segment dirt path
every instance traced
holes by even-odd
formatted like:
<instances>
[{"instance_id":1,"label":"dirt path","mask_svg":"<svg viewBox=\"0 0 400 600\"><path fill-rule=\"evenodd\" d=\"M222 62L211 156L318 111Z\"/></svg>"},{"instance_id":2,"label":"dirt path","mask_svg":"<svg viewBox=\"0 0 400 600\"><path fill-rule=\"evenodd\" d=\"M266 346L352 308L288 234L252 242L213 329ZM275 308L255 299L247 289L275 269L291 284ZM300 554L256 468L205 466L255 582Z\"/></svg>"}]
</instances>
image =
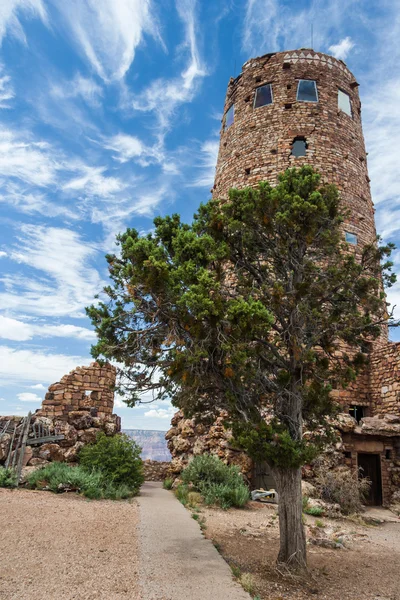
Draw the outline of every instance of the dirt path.
<instances>
[{"instance_id":1,"label":"dirt path","mask_svg":"<svg viewBox=\"0 0 400 600\"><path fill-rule=\"evenodd\" d=\"M56 495L46 492L0 489L0 600L138 600L138 561L137 528L138 511L137 502L88 501L75 495Z\"/></svg>"},{"instance_id":2,"label":"dirt path","mask_svg":"<svg viewBox=\"0 0 400 600\"><path fill-rule=\"evenodd\" d=\"M250 596L233 580L230 568L218 553L211 541L204 538L197 522L191 518L190 514L176 499L172 493L162 489L161 483L149 483L143 485L138 501L140 508L140 579L143 600L250 600Z\"/></svg>"},{"instance_id":3,"label":"dirt path","mask_svg":"<svg viewBox=\"0 0 400 600\"><path fill-rule=\"evenodd\" d=\"M226 560L244 573L250 573L254 582L254 592L263 600L303 600L311 598L318 600L400 600L400 522L386 523L376 527L368 527L346 520L307 517L307 522L315 531L333 529L346 538L345 549L328 549L310 545L308 549L310 576L307 580L301 581L279 574L274 567L279 545L279 532L276 507L250 502L247 509L224 511L212 508L203 508L201 513L207 526L206 535L216 543Z\"/></svg>"}]
</instances>

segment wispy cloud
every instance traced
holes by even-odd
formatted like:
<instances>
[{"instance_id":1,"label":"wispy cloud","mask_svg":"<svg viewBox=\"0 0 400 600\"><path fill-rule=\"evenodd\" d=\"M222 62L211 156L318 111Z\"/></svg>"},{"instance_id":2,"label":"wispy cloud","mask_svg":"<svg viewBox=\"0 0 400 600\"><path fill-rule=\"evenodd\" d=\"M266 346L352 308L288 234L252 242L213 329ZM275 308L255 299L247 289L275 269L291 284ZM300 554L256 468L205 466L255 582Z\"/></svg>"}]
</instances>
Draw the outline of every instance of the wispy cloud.
<instances>
[{"instance_id":1,"label":"wispy cloud","mask_svg":"<svg viewBox=\"0 0 400 600\"><path fill-rule=\"evenodd\" d=\"M176 409L174 409L171 405L171 408L167 409L159 408L155 407L148 411L144 413L144 416L147 417L165 420L170 420L176 411Z\"/></svg>"},{"instance_id":2,"label":"wispy cloud","mask_svg":"<svg viewBox=\"0 0 400 600\"><path fill-rule=\"evenodd\" d=\"M15 97L15 93L11 81L11 77L4 73L4 67L0 62L0 108L6 109L11 107L10 101Z\"/></svg>"},{"instance_id":3,"label":"wispy cloud","mask_svg":"<svg viewBox=\"0 0 400 600\"><path fill-rule=\"evenodd\" d=\"M0 346L0 383L3 385L8 384L15 385L30 384L35 381L40 382L44 382L48 385L59 380L65 374L80 365L90 364L90 358L78 356L69 356L43 351L19 350L5 346Z\"/></svg>"},{"instance_id":4,"label":"wispy cloud","mask_svg":"<svg viewBox=\"0 0 400 600\"><path fill-rule=\"evenodd\" d=\"M19 401L25 402L29 402L39 404L42 402L42 398L36 394L27 392L23 392L16 395Z\"/></svg>"},{"instance_id":5,"label":"wispy cloud","mask_svg":"<svg viewBox=\"0 0 400 600\"><path fill-rule=\"evenodd\" d=\"M2 0L0 4L0 44L7 33L16 38L23 43L26 43L26 39L24 31L20 21L20 16L22 15L26 18L37 18L41 19L43 23L47 23L47 15L44 3L40 0Z\"/></svg>"},{"instance_id":6,"label":"wispy cloud","mask_svg":"<svg viewBox=\"0 0 400 600\"><path fill-rule=\"evenodd\" d=\"M77 73L72 80L63 82L53 83L50 87L50 92L55 98L64 100L74 98L81 98L92 107L96 107L100 105L100 100L103 93L102 87L95 82L93 78L85 78L79 73Z\"/></svg>"},{"instance_id":7,"label":"wispy cloud","mask_svg":"<svg viewBox=\"0 0 400 600\"><path fill-rule=\"evenodd\" d=\"M83 308L92 302L93 296L103 288L103 282L97 270L92 266L92 262L97 255L98 249L96 245L85 241L74 231L64 228L23 225L18 240L18 245L10 250L10 258L22 266L29 267L30 271L29 275L19 274L15 268L12 274L3 274L1 278L6 291L0 293L0 305L7 306L10 311L21 310L28 314L57 317L61 316L84 317Z\"/></svg>"},{"instance_id":8,"label":"wispy cloud","mask_svg":"<svg viewBox=\"0 0 400 600\"><path fill-rule=\"evenodd\" d=\"M329 52L338 59L345 61L350 51L354 48L355 44L350 37L345 37L337 44L331 45L329 48Z\"/></svg>"},{"instance_id":9,"label":"wispy cloud","mask_svg":"<svg viewBox=\"0 0 400 600\"><path fill-rule=\"evenodd\" d=\"M213 185L215 176L215 168L217 160L219 147L219 139L211 139L206 141L202 144L198 164L195 166L199 169L199 174L192 182L188 184L188 187L210 187Z\"/></svg>"},{"instance_id":10,"label":"wispy cloud","mask_svg":"<svg viewBox=\"0 0 400 600\"><path fill-rule=\"evenodd\" d=\"M200 80L207 74L198 50L198 34L196 23L196 0L177 0L176 5L179 16L184 26L184 40L180 47L180 52L188 55L187 63L179 77L174 77L170 79L162 78L154 80L147 89L133 98L132 105L135 110L155 113L160 129L161 135L170 128L170 121L179 105L192 101Z\"/></svg>"},{"instance_id":11,"label":"wispy cloud","mask_svg":"<svg viewBox=\"0 0 400 600\"><path fill-rule=\"evenodd\" d=\"M56 0L51 0L52 4L59 10L62 16L60 26L65 27L77 45L78 49L98 75L106 82L122 79L132 64L137 49L146 33L162 43L154 3L150 0L85 0L70 0L63 2Z\"/></svg>"},{"instance_id":12,"label":"wispy cloud","mask_svg":"<svg viewBox=\"0 0 400 600\"><path fill-rule=\"evenodd\" d=\"M87 328L68 324L53 325L45 322L37 323L29 323L16 319L0 315L0 338L16 341L26 341L35 338L49 338L47 337L78 339L88 341L92 341L97 338L95 332Z\"/></svg>"}]
</instances>

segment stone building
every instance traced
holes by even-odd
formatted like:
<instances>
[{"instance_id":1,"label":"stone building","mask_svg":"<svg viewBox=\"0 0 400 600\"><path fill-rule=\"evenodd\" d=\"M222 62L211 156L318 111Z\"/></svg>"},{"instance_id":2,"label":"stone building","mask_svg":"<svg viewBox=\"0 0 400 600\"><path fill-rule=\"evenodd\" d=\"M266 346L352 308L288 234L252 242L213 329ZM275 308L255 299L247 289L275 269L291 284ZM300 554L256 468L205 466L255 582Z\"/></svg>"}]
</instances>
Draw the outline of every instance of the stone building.
<instances>
[{"instance_id":1,"label":"stone building","mask_svg":"<svg viewBox=\"0 0 400 600\"><path fill-rule=\"evenodd\" d=\"M343 227L343 236L358 255L364 245L376 239L374 212L361 119L361 104L358 92L358 83L343 61L310 49L268 54L245 62L239 76L229 81L225 102L215 180L212 192L214 199L227 199L229 189L256 185L263 180L275 183L279 174L291 167L309 164L321 173L324 182L335 184L340 192L343 206L350 210ZM344 412L341 422L342 441L339 445L342 461L354 468L360 467L372 480L370 503L388 505L394 491L400 488L400 345L388 342L388 331L383 326L381 336L370 348L370 365L352 388L334 392ZM205 451L216 453L227 462L238 462L248 477L254 479L258 467L229 446L229 435L217 421L209 431L198 431L193 421L184 420L182 413L176 413L168 436L173 468L177 473L191 456Z\"/></svg>"}]
</instances>

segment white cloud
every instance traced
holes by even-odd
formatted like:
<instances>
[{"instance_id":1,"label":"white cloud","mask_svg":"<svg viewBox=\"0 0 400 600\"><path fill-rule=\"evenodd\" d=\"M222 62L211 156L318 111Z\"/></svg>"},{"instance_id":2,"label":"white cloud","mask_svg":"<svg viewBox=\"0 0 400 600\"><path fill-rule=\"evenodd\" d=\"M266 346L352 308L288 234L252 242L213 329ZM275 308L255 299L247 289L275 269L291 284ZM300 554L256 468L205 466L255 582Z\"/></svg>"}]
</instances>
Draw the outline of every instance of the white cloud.
<instances>
[{"instance_id":1,"label":"white cloud","mask_svg":"<svg viewBox=\"0 0 400 600\"><path fill-rule=\"evenodd\" d=\"M136 50L146 33L160 40L158 25L155 16L155 8L151 0L84 0L70 0L61 2L57 0L51 0L62 16L61 27L67 27L81 52L89 62L98 75L107 82L123 78L133 62Z\"/></svg>"},{"instance_id":2,"label":"white cloud","mask_svg":"<svg viewBox=\"0 0 400 600\"><path fill-rule=\"evenodd\" d=\"M18 341L26 341L35 337L39 338L54 337L58 337L84 340L89 341L96 339L95 332L86 328L77 326L64 324L58 325L52 325L44 323L39 324L33 323L28 323L12 318L7 317L0 315L0 338Z\"/></svg>"},{"instance_id":3,"label":"white cloud","mask_svg":"<svg viewBox=\"0 0 400 600\"><path fill-rule=\"evenodd\" d=\"M93 107L99 106L102 93L102 88L92 79L83 77L78 72L72 80L64 83L52 84L51 87L50 92L55 98L62 99L76 98L80 97L86 102Z\"/></svg>"},{"instance_id":4,"label":"white cloud","mask_svg":"<svg viewBox=\"0 0 400 600\"><path fill-rule=\"evenodd\" d=\"M94 167L83 165L81 167L81 174L63 185L63 191L81 191L90 196L99 196L105 198L123 190L127 186L120 179L103 175L106 169L103 167Z\"/></svg>"},{"instance_id":5,"label":"white cloud","mask_svg":"<svg viewBox=\"0 0 400 600\"><path fill-rule=\"evenodd\" d=\"M41 0L1 0L0 5L0 44L7 33L19 39L21 42L26 43L26 38L21 24L18 17L23 13L25 17L35 17L40 18L42 22L47 23L47 16L44 4Z\"/></svg>"},{"instance_id":6,"label":"white cloud","mask_svg":"<svg viewBox=\"0 0 400 600\"><path fill-rule=\"evenodd\" d=\"M0 293L0 304L11 310L22 310L26 313L49 317L56 316L84 317L83 308L91 303L95 294L101 291L104 284L97 271L91 264L98 251L96 245L85 241L74 231L64 228L23 225L18 240L18 246L10 250L11 259L31 269L29 276L19 274L15 268L12 275L4 274L1 278L6 291Z\"/></svg>"},{"instance_id":7,"label":"white cloud","mask_svg":"<svg viewBox=\"0 0 400 600\"><path fill-rule=\"evenodd\" d=\"M147 417L161 419L168 419L170 420L174 414L175 410L173 408L169 409L164 409L154 408L144 413L144 416Z\"/></svg>"},{"instance_id":8,"label":"white cloud","mask_svg":"<svg viewBox=\"0 0 400 600\"><path fill-rule=\"evenodd\" d=\"M33 389L45 390L46 388L43 384L39 383L40 384L37 384L30 386L32 390Z\"/></svg>"},{"instance_id":9,"label":"white cloud","mask_svg":"<svg viewBox=\"0 0 400 600\"><path fill-rule=\"evenodd\" d=\"M8 253L4 251L0 251L0 258L2 258L8 256L7 254Z\"/></svg>"},{"instance_id":10,"label":"white cloud","mask_svg":"<svg viewBox=\"0 0 400 600\"><path fill-rule=\"evenodd\" d=\"M142 166L145 167L153 163L158 163L163 161L164 155L160 145L148 146L135 136L122 133L119 133L105 140L103 148L114 151L115 153L113 158L120 163L125 163L131 160L134 160Z\"/></svg>"},{"instance_id":11,"label":"white cloud","mask_svg":"<svg viewBox=\"0 0 400 600\"><path fill-rule=\"evenodd\" d=\"M215 168L217 160L219 147L219 140L215 139L205 141L202 145L198 167L200 171L199 175L193 182L189 184L189 187L210 187L213 185L215 176Z\"/></svg>"},{"instance_id":12,"label":"white cloud","mask_svg":"<svg viewBox=\"0 0 400 600\"><path fill-rule=\"evenodd\" d=\"M44 351L18 350L5 346L0 346L0 381L2 385L9 384L31 384L36 381L50 384L59 381L63 375L68 373L79 365L86 365L90 364L90 358L77 356L68 356L61 354L54 354Z\"/></svg>"},{"instance_id":13,"label":"white cloud","mask_svg":"<svg viewBox=\"0 0 400 600\"><path fill-rule=\"evenodd\" d=\"M10 108L10 103L8 102L15 97L15 93L13 87L11 83L11 77L8 75L2 74L3 68L3 64L2 66L0 62L0 108Z\"/></svg>"},{"instance_id":14,"label":"white cloud","mask_svg":"<svg viewBox=\"0 0 400 600\"><path fill-rule=\"evenodd\" d=\"M355 44L350 37L346 37L341 40L338 44L329 46L329 50L332 54L332 55L338 59L345 61L350 51L354 48Z\"/></svg>"},{"instance_id":15,"label":"white cloud","mask_svg":"<svg viewBox=\"0 0 400 600\"><path fill-rule=\"evenodd\" d=\"M25 402L32 402L41 404L42 400L42 398L36 394L27 392L25 392L17 394L17 397L20 401Z\"/></svg>"},{"instance_id":16,"label":"white cloud","mask_svg":"<svg viewBox=\"0 0 400 600\"><path fill-rule=\"evenodd\" d=\"M16 134L10 130L1 127L0 132L0 175L7 177L14 177L32 185L43 186L54 185L56 182L56 171L62 168L61 164L54 158L54 154L50 150L50 146L46 142L40 141L38 142L30 140L28 136Z\"/></svg>"},{"instance_id":17,"label":"white cloud","mask_svg":"<svg viewBox=\"0 0 400 600\"><path fill-rule=\"evenodd\" d=\"M185 33L185 39L180 48L181 52L186 51L189 56L188 63L179 76L171 79L161 78L153 81L146 90L133 98L132 104L133 108L139 111L155 111L161 131L169 129L171 119L179 105L190 102L193 98L200 80L207 74L199 54L197 41L198 33L196 29L195 11L196 7L196 0L177 0L176 5L179 16L184 25Z\"/></svg>"}]
</instances>

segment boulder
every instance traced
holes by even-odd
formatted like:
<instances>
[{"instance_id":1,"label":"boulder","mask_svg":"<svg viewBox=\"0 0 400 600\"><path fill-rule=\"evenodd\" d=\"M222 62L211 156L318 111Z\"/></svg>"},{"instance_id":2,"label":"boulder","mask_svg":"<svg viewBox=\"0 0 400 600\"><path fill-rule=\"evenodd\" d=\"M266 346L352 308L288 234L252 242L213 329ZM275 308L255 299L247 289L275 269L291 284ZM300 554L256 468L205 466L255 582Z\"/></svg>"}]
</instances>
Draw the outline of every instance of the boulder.
<instances>
[{"instance_id":1,"label":"boulder","mask_svg":"<svg viewBox=\"0 0 400 600\"><path fill-rule=\"evenodd\" d=\"M301 487L302 485L302 495L303 497L314 498L317 496L317 491L314 485L306 481L302 480Z\"/></svg>"},{"instance_id":2,"label":"boulder","mask_svg":"<svg viewBox=\"0 0 400 600\"><path fill-rule=\"evenodd\" d=\"M52 443L43 444L40 448L39 453L39 458L49 461L64 462L64 455L63 451L58 444Z\"/></svg>"},{"instance_id":3,"label":"boulder","mask_svg":"<svg viewBox=\"0 0 400 600\"><path fill-rule=\"evenodd\" d=\"M89 412L85 411L71 411L68 416L68 420L70 425L72 425L75 429L80 430L88 429L92 427L94 419Z\"/></svg>"},{"instance_id":4,"label":"boulder","mask_svg":"<svg viewBox=\"0 0 400 600\"><path fill-rule=\"evenodd\" d=\"M74 444L74 446L67 448L64 452L64 457L65 461L69 463L72 462L77 462L78 458L79 452L84 445L85 445L83 442L79 441Z\"/></svg>"},{"instance_id":5,"label":"boulder","mask_svg":"<svg viewBox=\"0 0 400 600\"><path fill-rule=\"evenodd\" d=\"M345 432L353 432L357 426L357 421L350 414L346 413L339 413L336 417L334 424L340 431Z\"/></svg>"},{"instance_id":6,"label":"boulder","mask_svg":"<svg viewBox=\"0 0 400 600\"><path fill-rule=\"evenodd\" d=\"M87 444L94 443L96 440L99 430L96 428L87 428L89 429L85 429L78 431L78 441L84 443L82 444Z\"/></svg>"}]
</instances>

